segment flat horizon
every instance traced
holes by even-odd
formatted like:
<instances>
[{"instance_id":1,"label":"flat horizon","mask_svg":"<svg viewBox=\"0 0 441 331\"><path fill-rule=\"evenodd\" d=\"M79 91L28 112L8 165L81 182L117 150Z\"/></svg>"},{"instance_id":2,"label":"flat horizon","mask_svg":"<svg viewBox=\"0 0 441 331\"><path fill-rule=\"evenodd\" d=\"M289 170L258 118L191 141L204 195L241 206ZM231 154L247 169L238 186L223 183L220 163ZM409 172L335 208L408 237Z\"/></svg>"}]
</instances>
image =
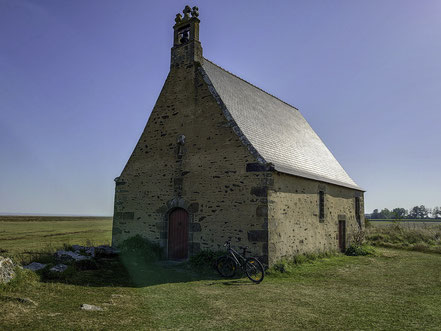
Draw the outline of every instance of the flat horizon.
<instances>
[{"instance_id":1,"label":"flat horizon","mask_svg":"<svg viewBox=\"0 0 441 331\"><path fill-rule=\"evenodd\" d=\"M37 216L58 217L96 217L111 218L114 216L112 215L100 215L80 214L61 214L41 213L14 213L0 212L0 216Z\"/></svg>"}]
</instances>

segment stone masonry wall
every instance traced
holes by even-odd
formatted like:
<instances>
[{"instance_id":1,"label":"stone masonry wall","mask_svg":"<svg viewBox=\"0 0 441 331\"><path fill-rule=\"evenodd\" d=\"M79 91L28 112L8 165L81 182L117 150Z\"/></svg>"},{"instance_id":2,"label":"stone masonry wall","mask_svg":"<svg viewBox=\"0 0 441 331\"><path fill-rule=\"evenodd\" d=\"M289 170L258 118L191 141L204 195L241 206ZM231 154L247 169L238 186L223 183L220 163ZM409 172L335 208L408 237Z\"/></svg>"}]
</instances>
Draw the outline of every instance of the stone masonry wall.
<instances>
[{"instance_id":1,"label":"stone masonry wall","mask_svg":"<svg viewBox=\"0 0 441 331\"><path fill-rule=\"evenodd\" d=\"M112 241L115 246L124 240L137 234L161 244L167 251L168 213L175 207L184 207L190 214L189 255L196 253L201 249L219 250L227 239L231 236L233 246L249 246L252 254L266 258L267 254L267 194L266 185L272 174L261 170L255 158L233 130L231 122L227 120L204 80L197 63L190 65L172 67L143 133L120 177L116 181L115 204Z\"/></svg>"},{"instance_id":2,"label":"stone masonry wall","mask_svg":"<svg viewBox=\"0 0 441 331\"><path fill-rule=\"evenodd\" d=\"M349 244L352 235L359 227L355 214L355 196L360 197L360 212L361 218L360 223L364 226L364 214L363 193L352 189L280 173L275 173L273 177L274 183L268 194L268 233L269 237L268 250L270 264L286 257L304 253L334 250L338 250L338 220L346 220L346 243ZM319 219L319 190L325 191L325 201L324 206L325 216L323 220Z\"/></svg>"}]
</instances>

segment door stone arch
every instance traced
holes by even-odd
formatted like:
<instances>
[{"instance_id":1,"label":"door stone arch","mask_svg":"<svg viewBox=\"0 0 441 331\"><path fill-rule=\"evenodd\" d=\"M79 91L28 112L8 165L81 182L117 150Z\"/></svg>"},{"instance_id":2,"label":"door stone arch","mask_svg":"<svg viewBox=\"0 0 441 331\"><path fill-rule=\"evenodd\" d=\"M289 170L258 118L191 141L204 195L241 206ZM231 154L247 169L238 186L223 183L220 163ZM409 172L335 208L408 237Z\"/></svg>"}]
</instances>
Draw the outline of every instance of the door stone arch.
<instances>
[{"instance_id":1,"label":"door stone arch","mask_svg":"<svg viewBox=\"0 0 441 331\"><path fill-rule=\"evenodd\" d=\"M169 258L169 221L171 213L176 209L180 208L185 210L188 214L188 252L187 257L197 254L200 250L200 243L193 241L194 233L201 232L201 224L195 221L196 215L199 210L199 204L196 202L189 202L181 197L177 197L170 200L162 207L157 210L158 213L162 213L163 215L162 221L157 224L157 226L160 230L160 243L164 250L166 258Z\"/></svg>"}]
</instances>

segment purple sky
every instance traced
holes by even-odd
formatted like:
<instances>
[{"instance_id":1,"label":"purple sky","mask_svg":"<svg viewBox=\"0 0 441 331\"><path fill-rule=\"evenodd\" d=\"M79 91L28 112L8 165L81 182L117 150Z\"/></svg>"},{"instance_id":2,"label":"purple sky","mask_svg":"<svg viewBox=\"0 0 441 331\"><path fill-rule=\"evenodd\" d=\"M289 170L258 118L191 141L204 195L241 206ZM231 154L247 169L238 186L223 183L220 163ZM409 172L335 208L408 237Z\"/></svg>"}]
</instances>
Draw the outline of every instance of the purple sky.
<instances>
[{"instance_id":1,"label":"purple sky","mask_svg":"<svg viewBox=\"0 0 441 331\"><path fill-rule=\"evenodd\" d=\"M419 203L431 207L441 204L441 1L372 0L366 1L224 1L188 2L199 7L201 23L200 37L205 57L298 108L353 179L366 190L366 213L374 208L411 207ZM186 1L96 0L0 0L0 212L111 215L113 211L114 178L120 174L144 127L168 73L174 16L184 8Z\"/></svg>"}]
</instances>

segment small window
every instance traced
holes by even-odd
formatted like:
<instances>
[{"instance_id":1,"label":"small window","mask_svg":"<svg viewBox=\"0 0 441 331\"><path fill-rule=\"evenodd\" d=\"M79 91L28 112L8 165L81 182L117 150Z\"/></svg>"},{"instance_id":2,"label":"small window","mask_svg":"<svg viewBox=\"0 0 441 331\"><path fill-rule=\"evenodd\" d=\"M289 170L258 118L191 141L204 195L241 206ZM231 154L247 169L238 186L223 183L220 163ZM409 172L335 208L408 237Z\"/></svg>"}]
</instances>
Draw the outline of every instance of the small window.
<instances>
[{"instance_id":1,"label":"small window","mask_svg":"<svg viewBox=\"0 0 441 331\"><path fill-rule=\"evenodd\" d=\"M325 199L325 195L324 191L319 191L319 219L321 222L324 221L325 216L324 207Z\"/></svg>"},{"instance_id":2,"label":"small window","mask_svg":"<svg viewBox=\"0 0 441 331\"><path fill-rule=\"evenodd\" d=\"M355 197L355 214L357 222L360 228L361 228L361 224L360 203L360 197Z\"/></svg>"}]
</instances>

